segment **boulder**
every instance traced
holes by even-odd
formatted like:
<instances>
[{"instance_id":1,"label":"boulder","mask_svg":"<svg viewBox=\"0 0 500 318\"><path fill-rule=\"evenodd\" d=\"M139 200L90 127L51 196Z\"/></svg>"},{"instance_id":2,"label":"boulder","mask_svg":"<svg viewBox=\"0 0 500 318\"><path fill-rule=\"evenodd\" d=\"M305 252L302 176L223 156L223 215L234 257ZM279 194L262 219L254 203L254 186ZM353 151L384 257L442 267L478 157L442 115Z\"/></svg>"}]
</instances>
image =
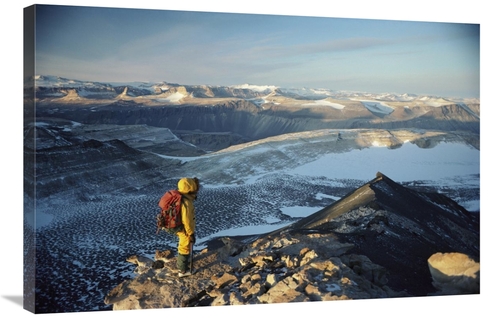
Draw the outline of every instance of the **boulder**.
<instances>
[{"instance_id":1,"label":"boulder","mask_svg":"<svg viewBox=\"0 0 500 318\"><path fill-rule=\"evenodd\" d=\"M434 253L428 260L428 265L433 281L433 285L437 290L436 295L479 294L480 279L480 264L467 255L460 253Z\"/></svg>"}]
</instances>

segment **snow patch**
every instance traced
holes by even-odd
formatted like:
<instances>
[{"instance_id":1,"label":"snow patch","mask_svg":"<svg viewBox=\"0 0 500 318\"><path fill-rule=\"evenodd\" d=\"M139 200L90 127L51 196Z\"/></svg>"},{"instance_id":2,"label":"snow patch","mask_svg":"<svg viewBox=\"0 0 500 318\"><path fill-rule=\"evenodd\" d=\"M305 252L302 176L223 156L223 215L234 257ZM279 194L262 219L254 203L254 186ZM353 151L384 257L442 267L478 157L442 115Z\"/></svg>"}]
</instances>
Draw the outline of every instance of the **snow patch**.
<instances>
[{"instance_id":1,"label":"snow patch","mask_svg":"<svg viewBox=\"0 0 500 318\"><path fill-rule=\"evenodd\" d=\"M271 224L276 223L282 221L278 218L273 216L266 216L268 217L264 217L266 218L264 219L266 223Z\"/></svg>"},{"instance_id":2,"label":"snow patch","mask_svg":"<svg viewBox=\"0 0 500 318\"><path fill-rule=\"evenodd\" d=\"M186 95L179 92L176 92L167 97L158 99L156 100L160 101L177 102L178 102L185 97L186 97Z\"/></svg>"},{"instance_id":3,"label":"snow patch","mask_svg":"<svg viewBox=\"0 0 500 318\"><path fill-rule=\"evenodd\" d=\"M315 207L299 206L294 206L292 207L287 207L281 208L281 212L292 217L306 217L317 212L323 208L319 207Z\"/></svg>"},{"instance_id":4,"label":"snow patch","mask_svg":"<svg viewBox=\"0 0 500 318\"><path fill-rule=\"evenodd\" d=\"M474 212L480 211L480 201L478 200L472 200L463 203L459 202L467 211Z\"/></svg>"},{"instance_id":5,"label":"snow patch","mask_svg":"<svg viewBox=\"0 0 500 318\"><path fill-rule=\"evenodd\" d=\"M278 88L277 86L267 85L257 85L245 84L241 84L243 85L239 85L229 86L236 89L247 89L259 92L263 92L272 91L276 90Z\"/></svg>"},{"instance_id":6,"label":"snow patch","mask_svg":"<svg viewBox=\"0 0 500 318\"><path fill-rule=\"evenodd\" d=\"M321 100L318 100L311 103L302 104L302 106L327 106L340 110L344 108L345 106L341 104L335 103L328 101L325 99Z\"/></svg>"},{"instance_id":7,"label":"snow patch","mask_svg":"<svg viewBox=\"0 0 500 318\"><path fill-rule=\"evenodd\" d=\"M480 174L479 167L479 150L461 144L441 143L430 149L423 149L411 143L405 143L402 147L395 149L389 149L381 147L372 147L344 153L332 153L326 154L313 161L291 170L288 173L307 176L319 176L334 179L348 179L371 180L378 170L382 172L398 182L418 180L428 180L439 181L446 178L452 178L458 176Z\"/></svg>"},{"instance_id":8,"label":"snow patch","mask_svg":"<svg viewBox=\"0 0 500 318\"><path fill-rule=\"evenodd\" d=\"M262 234L270 232L284 227L293 223L292 221L288 222L268 224L253 225L241 227L232 228L225 230L220 231L204 238L200 240L196 240L201 243L204 242L209 241L214 238L228 236L234 236L255 235Z\"/></svg>"},{"instance_id":9,"label":"snow patch","mask_svg":"<svg viewBox=\"0 0 500 318\"><path fill-rule=\"evenodd\" d=\"M393 108L386 104L382 102L377 101L365 100L360 100L360 101L366 108L372 112L387 115L393 112L394 110Z\"/></svg>"},{"instance_id":10,"label":"snow patch","mask_svg":"<svg viewBox=\"0 0 500 318\"><path fill-rule=\"evenodd\" d=\"M373 141L372 144L373 147L385 147L387 146L377 141Z\"/></svg>"},{"instance_id":11,"label":"snow patch","mask_svg":"<svg viewBox=\"0 0 500 318\"><path fill-rule=\"evenodd\" d=\"M337 284L326 284L325 286L327 291L329 292L333 292L340 291L341 289L339 285ZM351 283L355 283L354 284L356 283L352 281Z\"/></svg>"},{"instance_id":12,"label":"snow patch","mask_svg":"<svg viewBox=\"0 0 500 318\"><path fill-rule=\"evenodd\" d=\"M341 197L329 195L321 193L318 193L315 198L318 200L321 200L326 198L327 199L332 199L337 200L341 199Z\"/></svg>"}]
</instances>

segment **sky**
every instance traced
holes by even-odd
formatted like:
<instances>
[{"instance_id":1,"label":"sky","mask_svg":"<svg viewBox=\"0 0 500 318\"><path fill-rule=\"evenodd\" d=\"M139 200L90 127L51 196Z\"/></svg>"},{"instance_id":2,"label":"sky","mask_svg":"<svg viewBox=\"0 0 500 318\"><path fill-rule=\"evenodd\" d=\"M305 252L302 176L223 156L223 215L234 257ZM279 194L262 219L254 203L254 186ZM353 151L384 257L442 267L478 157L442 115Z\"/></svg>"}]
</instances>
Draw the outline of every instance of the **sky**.
<instances>
[{"instance_id":1,"label":"sky","mask_svg":"<svg viewBox=\"0 0 500 318\"><path fill-rule=\"evenodd\" d=\"M307 87L380 93L405 93L438 95L444 97L466 97L479 98L480 58L480 27L479 23L436 22L267 14L166 10L47 5L38 5L36 13L36 74L53 75L74 79L109 82L160 81L182 84L237 85L241 84L270 85L291 88Z\"/></svg>"},{"instance_id":2,"label":"sky","mask_svg":"<svg viewBox=\"0 0 500 318\"><path fill-rule=\"evenodd\" d=\"M414 1L382 0L375 1L363 0L340 1L333 4L323 0L293 1L274 0L230 1L215 0L209 1L195 0L171 1L143 0L139 1L123 0L119 2L110 0L56 0L42 2L46 4L106 7L120 7L170 10L288 15L415 21L480 24L481 41L480 64L480 85L482 109L481 132L481 206L483 213L481 217L481 251L483 278L481 282L481 295L465 301L458 297L436 297L414 298L370 302L369 306L359 306L359 302L314 303L314 311L329 310L341 315L360 314L370 314L375 310L383 311L386 317L399 317L401 312L411 307L414 318L428 313L430 308L435 314L451 314L457 317L476 317L478 308L487 307L496 297L499 281L491 265L495 264L494 235L498 221L496 202L496 186L498 176L496 148L497 88L498 64L497 49L499 22L498 13L491 0L480 0L468 2L426 0ZM1 223L2 241L10 244L2 244L4 255L9 255L10 262L2 262L1 269L5 276L0 287L0 306L4 312L16 317L32 317L31 313L22 309L23 245L22 238L23 208L22 187L23 162L22 151L22 103L21 94L23 79L23 8L33 5L34 1L19 0L4 3L0 15L3 49L0 61L4 72L0 79L3 95L4 121L1 127L3 136L9 136L2 140L2 149L13 149L9 156L2 156L2 175L9 177L7 182L1 182L0 186L6 200L5 205L10 212L9 221ZM299 304L291 306L260 306L215 308L209 312L195 309L180 309L186 312L202 313L207 317L218 317L222 314L228 317L249 317L273 314L310 314L310 307ZM139 77L141 70L130 65L115 65L111 68L109 63L104 66L106 75L119 66L138 76L131 76L136 80L156 80L149 76ZM164 58L155 62L158 68L168 63L171 68L178 67L193 72L194 67ZM285 78L270 84L267 79L259 80L248 77L238 83L281 85L292 74L290 70ZM175 78L172 70L161 76L161 80L182 83L191 79ZM381 82L381 73L372 72L376 75L365 82L367 87L357 87L352 89L372 90L367 84ZM112 313L80 313L79 317L109 317ZM427 86L422 88L422 92L433 91L438 85L431 83L436 80L429 76ZM113 314L118 317L139 317L140 313L129 311ZM155 317L164 317L165 310L150 310L147 315ZM345 76L367 76L368 69L361 73L351 72ZM411 85L410 89L404 86L401 90L417 92L416 85ZM60 56L59 64L67 63L64 56ZM406 80L398 77L399 85L405 84ZM196 82L211 82L211 78L204 80L200 78ZM399 90L397 87L383 87L388 90ZM75 314L57 314L62 317L69 317ZM83 29L77 37L87 34ZM85 64L90 68L97 62ZM92 73L99 73L94 66ZM94 34L94 38L99 38L99 34Z\"/></svg>"}]
</instances>

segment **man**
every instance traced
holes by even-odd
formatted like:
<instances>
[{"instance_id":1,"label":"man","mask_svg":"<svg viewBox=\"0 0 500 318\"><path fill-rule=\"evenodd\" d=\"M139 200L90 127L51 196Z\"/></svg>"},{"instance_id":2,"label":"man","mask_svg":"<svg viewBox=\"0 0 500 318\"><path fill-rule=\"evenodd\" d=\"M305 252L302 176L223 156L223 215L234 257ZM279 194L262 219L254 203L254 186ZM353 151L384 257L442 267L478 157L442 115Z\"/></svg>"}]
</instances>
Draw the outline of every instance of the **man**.
<instances>
[{"instance_id":1,"label":"man","mask_svg":"<svg viewBox=\"0 0 500 318\"><path fill-rule=\"evenodd\" d=\"M195 215L194 200L196 200L199 187L199 182L197 178L181 178L178 183L178 191L184 196L181 205L181 217L184 228L176 233L179 239L178 248L177 266L179 277L182 277L191 275L192 271L188 263L191 252L192 245L195 245Z\"/></svg>"}]
</instances>

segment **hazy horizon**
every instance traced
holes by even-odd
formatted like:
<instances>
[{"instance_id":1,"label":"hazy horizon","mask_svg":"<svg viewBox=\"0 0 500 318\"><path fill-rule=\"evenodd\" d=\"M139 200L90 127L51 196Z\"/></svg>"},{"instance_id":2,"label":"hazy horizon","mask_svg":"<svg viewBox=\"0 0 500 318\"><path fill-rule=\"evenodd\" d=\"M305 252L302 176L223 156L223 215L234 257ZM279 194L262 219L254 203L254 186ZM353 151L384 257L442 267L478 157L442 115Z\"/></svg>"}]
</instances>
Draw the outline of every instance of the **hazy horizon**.
<instances>
[{"instance_id":1,"label":"hazy horizon","mask_svg":"<svg viewBox=\"0 0 500 318\"><path fill-rule=\"evenodd\" d=\"M306 87L359 91L425 94L455 97L479 97L479 24L406 21L235 13L69 6L36 5L36 73L93 81L116 82L141 81L150 82L163 81L201 85L234 85L247 83L257 85L274 85L293 88Z\"/></svg>"}]
</instances>

